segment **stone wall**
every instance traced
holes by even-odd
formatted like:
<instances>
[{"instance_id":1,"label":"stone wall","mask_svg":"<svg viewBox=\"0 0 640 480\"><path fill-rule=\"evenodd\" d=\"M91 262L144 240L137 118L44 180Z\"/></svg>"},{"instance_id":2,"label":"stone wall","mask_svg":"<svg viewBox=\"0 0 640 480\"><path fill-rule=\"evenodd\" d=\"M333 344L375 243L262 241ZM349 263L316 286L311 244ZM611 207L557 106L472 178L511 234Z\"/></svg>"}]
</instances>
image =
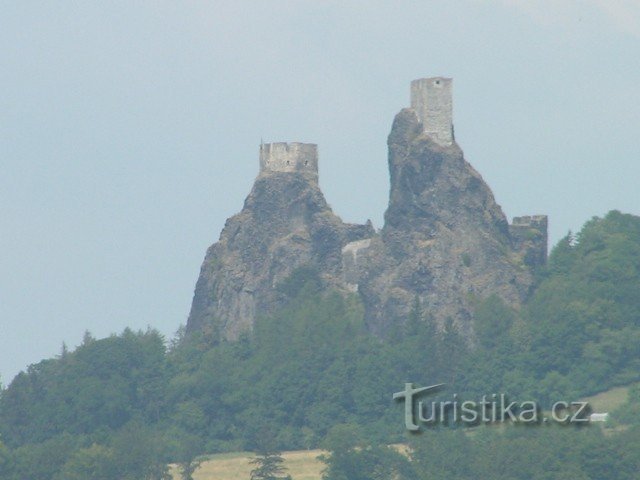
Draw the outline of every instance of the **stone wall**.
<instances>
[{"instance_id":1,"label":"stone wall","mask_svg":"<svg viewBox=\"0 0 640 480\"><path fill-rule=\"evenodd\" d=\"M345 284L350 291L357 292L358 288L358 283L363 274L362 270L363 266L359 260L359 255L368 249L371 244L371 238L354 241L349 243L342 248L342 260L343 276Z\"/></svg>"}]
</instances>

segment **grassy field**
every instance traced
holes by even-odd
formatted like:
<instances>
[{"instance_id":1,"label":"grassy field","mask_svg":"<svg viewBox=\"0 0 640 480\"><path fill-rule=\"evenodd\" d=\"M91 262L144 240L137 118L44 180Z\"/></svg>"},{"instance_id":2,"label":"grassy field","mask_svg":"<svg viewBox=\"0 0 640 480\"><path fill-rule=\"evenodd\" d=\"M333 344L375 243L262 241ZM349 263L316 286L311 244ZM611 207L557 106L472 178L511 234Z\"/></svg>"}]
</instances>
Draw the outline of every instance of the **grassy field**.
<instances>
[{"instance_id":1,"label":"grassy field","mask_svg":"<svg viewBox=\"0 0 640 480\"><path fill-rule=\"evenodd\" d=\"M200 468L194 475L194 480L249 480L252 467L249 462L254 456L247 452L212 455L207 461L203 462ZM295 480L321 480L321 473L325 465L316 458L324 452L320 450L283 452L282 456L289 473ZM177 480L181 478L176 469L172 469L173 478Z\"/></svg>"},{"instance_id":2,"label":"grassy field","mask_svg":"<svg viewBox=\"0 0 640 480\"><path fill-rule=\"evenodd\" d=\"M603 413L610 412L620 407L627 402L630 386L625 386L621 387L616 387L601 393L582 399L589 403L594 412L601 412Z\"/></svg>"}]
</instances>

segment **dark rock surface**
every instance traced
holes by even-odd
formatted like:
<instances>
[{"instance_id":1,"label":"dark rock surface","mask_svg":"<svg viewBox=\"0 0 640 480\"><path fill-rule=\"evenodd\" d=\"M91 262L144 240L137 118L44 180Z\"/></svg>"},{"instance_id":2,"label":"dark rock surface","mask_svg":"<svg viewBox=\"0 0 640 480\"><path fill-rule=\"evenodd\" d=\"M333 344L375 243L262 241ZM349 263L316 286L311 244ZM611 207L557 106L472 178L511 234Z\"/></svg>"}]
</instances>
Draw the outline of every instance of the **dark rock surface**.
<instances>
[{"instance_id":1,"label":"dark rock surface","mask_svg":"<svg viewBox=\"0 0 640 480\"><path fill-rule=\"evenodd\" d=\"M405 320L416 301L441 324L450 317L461 332L471 334L473 305L476 300L495 294L511 305L518 306L526 296L532 283L531 273L514 247L506 218L483 179L465 160L458 145L442 146L435 143L425 134L413 109L404 109L396 117L388 139L391 186L389 206L385 216L385 224L380 236L373 240L370 247L360 253L358 261L362 277L357 284L366 308L367 322L371 331L383 335L391 323Z\"/></svg>"},{"instance_id":2,"label":"dark rock surface","mask_svg":"<svg viewBox=\"0 0 640 480\"><path fill-rule=\"evenodd\" d=\"M384 228L376 234L370 223L363 225L344 224L331 210L317 185L317 175L306 175L302 172L261 171L240 213L228 219L219 241L209 248L200 272L186 331L210 333L228 339L236 339L244 331L250 330L257 318L274 312L288 300L277 286L300 267L312 267L318 271L325 285L346 292L357 292L363 300L368 328L376 335L384 336L391 325L405 322L416 302L442 326L449 319L468 339L473 340L473 310L478 301L494 294L516 309L531 291L533 271L546 261L546 236L547 220L545 216L520 217L510 226L487 184L466 160L457 144L439 145L426 132L413 109L403 109L395 118L388 140L391 190Z\"/></svg>"},{"instance_id":3,"label":"dark rock surface","mask_svg":"<svg viewBox=\"0 0 640 480\"><path fill-rule=\"evenodd\" d=\"M259 175L240 213L227 220L219 241L208 249L197 283L186 332L200 331L218 334L227 339L235 339L242 331L250 330L257 316L269 314L286 301L276 287L299 267L310 266L317 268L326 284L339 287L341 283L342 248L346 243L373 235L372 225L346 225L332 212L314 179L298 173L266 172Z\"/></svg>"}]
</instances>

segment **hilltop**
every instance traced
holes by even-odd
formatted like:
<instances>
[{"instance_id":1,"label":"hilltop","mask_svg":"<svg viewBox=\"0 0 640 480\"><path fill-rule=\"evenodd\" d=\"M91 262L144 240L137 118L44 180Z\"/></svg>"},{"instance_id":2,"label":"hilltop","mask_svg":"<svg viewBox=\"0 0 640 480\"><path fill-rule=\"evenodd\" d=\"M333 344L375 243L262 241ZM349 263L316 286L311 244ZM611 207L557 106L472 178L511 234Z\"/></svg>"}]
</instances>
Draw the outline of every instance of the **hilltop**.
<instances>
[{"instance_id":1,"label":"hilltop","mask_svg":"<svg viewBox=\"0 0 640 480\"><path fill-rule=\"evenodd\" d=\"M466 161L453 133L452 106L452 80L444 77L418 79L411 84L411 107L402 109L395 117L388 139L390 184L389 203L382 229L376 232L369 221L363 225L345 224L329 207L318 185L318 157L316 145L297 143L264 144L260 146L260 172L241 212L228 220L218 241L208 249L197 283L187 326L187 333L199 332L217 339L236 339L244 332L250 332L259 316L269 315L286 305L287 299L278 288L299 268L311 268L317 271L324 288L358 295L365 307L365 323L369 331L380 336L405 323L416 302L434 318L440 330L448 320L470 341L474 334L473 308L476 302L495 295L511 307L519 308L531 292L535 270L545 265L547 250L547 220L544 215L519 217L510 225L488 186L477 171Z\"/></svg>"},{"instance_id":2,"label":"hilltop","mask_svg":"<svg viewBox=\"0 0 640 480\"><path fill-rule=\"evenodd\" d=\"M640 394L637 386L630 387L626 398L614 389L606 397L614 421L624 424L610 437L593 428L577 434L570 429L488 429L479 442L469 440L457 429L432 432L410 443L417 453L409 462L384 446L406 442L402 408L391 396L408 381L421 385L446 384L447 391L474 398L499 392L536 401L544 409L559 400L569 401L640 381L640 217L615 211L589 220L577 234L568 233L546 256L546 216L520 216L509 223L486 183L466 160L452 133L449 81L439 77L414 83L412 106L396 114L388 140L391 189L384 227L346 224L330 209L317 183L317 146L298 143L260 145L260 172L241 212L228 220L219 241L209 249L198 281L189 323L169 341L152 328L96 339L87 332L81 346L30 366L0 391L0 479L81 480L98 476L104 480L163 478L169 464L189 462L201 455L260 450L265 442L282 451L330 449L330 479L344 478L344 469L362 473L379 467L387 479L406 467L406 478L450 478L449 454L456 451L457 478L540 478L545 464L553 464L560 478L609 479L590 459L635 479L640 430ZM501 465L486 462L487 452L510 456L516 443L527 453Z\"/></svg>"}]
</instances>

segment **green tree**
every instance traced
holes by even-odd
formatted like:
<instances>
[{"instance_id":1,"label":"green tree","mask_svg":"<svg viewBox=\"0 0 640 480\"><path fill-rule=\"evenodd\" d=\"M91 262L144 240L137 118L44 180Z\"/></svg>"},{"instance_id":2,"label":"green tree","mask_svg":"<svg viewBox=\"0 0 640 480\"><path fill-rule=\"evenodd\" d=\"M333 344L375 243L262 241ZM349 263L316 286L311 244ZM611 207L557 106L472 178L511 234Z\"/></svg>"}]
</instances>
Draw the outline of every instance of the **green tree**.
<instances>
[{"instance_id":1,"label":"green tree","mask_svg":"<svg viewBox=\"0 0 640 480\"><path fill-rule=\"evenodd\" d=\"M14 471L15 466L13 454L0 440L0 478L10 478L10 476Z\"/></svg>"},{"instance_id":2,"label":"green tree","mask_svg":"<svg viewBox=\"0 0 640 480\"><path fill-rule=\"evenodd\" d=\"M183 480L193 480L193 475L199 468L202 462L202 460L198 458L202 453L201 439L194 435L186 434L180 439L180 443L177 462L179 470Z\"/></svg>"},{"instance_id":3,"label":"green tree","mask_svg":"<svg viewBox=\"0 0 640 480\"><path fill-rule=\"evenodd\" d=\"M93 444L92 446L76 451L65 464L57 478L60 480L117 480L120 478L117 466L117 460L112 449L98 444Z\"/></svg>"},{"instance_id":4,"label":"green tree","mask_svg":"<svg viewBox=\"0 0 640 480\"><path fill-rule=\"evenodd\" d=\"M323 473L323 480L386 480L390 479L401 480L413 480L415 476L408 460L394 449L386 446L367 446L358 448L354 448L343 451L331 451L329 455L321 456L321 460L327 465Z\"/></svg>"},{"instance_id":5,"label":"green tree","mask_svg":"<svg viewBox=\"0 0 640 480\"><path fill-rule=\"evenodd\" d=\"M167 466L162 455L162 446L159 441L157 433L139 421L132 421L111 436L111 447L117 462L121 480L161 480L170 479Z\"/></svg>"},{"instance_id":6,"label":"green tree","mask_svg":"<svg viewBox=\"0 0 640 480\"><path fill-rule=\"evenodd\" d=\"M290 475L283 475L288 470L284 465L284 460L278 451L265 450L257 452L257 456L250 463L255 466L250 474L250 480L273 480L286 479L291 480Z\"/></svg>"},{"instance_id":7,"label":"green tree","mask_svg":"<svg viewBox=\"0 0 640 480\"><path fill-rule=\"evenodd\" d=\"M33 480L51 480L60 470L77 449L82 447L83 439L79 437L68 434L63 434L47 440L41 443L32 445L24 445L12 451L15 464L15 477L20 480L26 479Z\"/></svg>"}]
</instances>

